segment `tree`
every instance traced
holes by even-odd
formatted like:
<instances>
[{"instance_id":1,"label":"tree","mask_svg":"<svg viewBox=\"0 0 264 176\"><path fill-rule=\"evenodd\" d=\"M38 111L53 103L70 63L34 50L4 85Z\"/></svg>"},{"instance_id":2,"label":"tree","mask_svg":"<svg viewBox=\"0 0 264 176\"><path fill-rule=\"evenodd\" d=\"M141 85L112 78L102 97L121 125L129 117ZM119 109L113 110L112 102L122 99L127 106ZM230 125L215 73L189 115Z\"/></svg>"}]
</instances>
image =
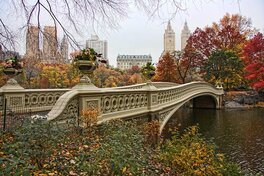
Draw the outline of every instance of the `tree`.
<instances>
[{"instance_id":1,"label":"tree","mask_svg":"<svg viewBox=\"0 0 264 176\"><path fill-rule=\"evenodd\" d=\"M243 78L243 64L242 62L237 55L233 51L217 50L218 51L214 51L205 63L204 67L202 68L206 71L204 76L205 80L213 84L224 83L224 89L228 89L240 86L242 82Z\"/></svg>"},{"instance_id":2,"label":"tree","mask_svg":"<svg viewBox=\"0 0 264 176\"><path fill-rule=\"evenodd\" d=\"M135 73L131 76L130 77L130 78L128 82L129 85L137 84L145 82L144 81L144 80L141 74L137 73Z\"/></svg>"},{"instance_id":3,"label":"tree","mask_svg":"<svg viewBox=\"0 0 264 176\"><path fill-rule=\"evenodd\" d=\"M173 82L176 82L177 73L176 69L176 65L174 59L170 56L171 55L167 52L159 61L157 65L156 74L153 79L153 81Z\"/></svg>"},{"instance_id":4,"label":"tree","mask_svg":"<svg viewBox=\"0 0 264 176\"><path fill-rule=\"evenodd\" d=\"M244 45L242 53L242 58L245 64L245 71L246 73L245 78L250 81L250 85L254 88L258 90L263 90L264 88L264 38L262 33L258 33Z\"/></svg>"},{"instance_id":5,"label":"tree","mask_svg":"<svg viewBox=\"0 0 264 176\"><path fill-rule=\"evenodd\" d=\"M184 52L180 51L175 51L173 54L173 58L175 58L175 61L177 73L177 82L184 84L185 83L194 79L193 76L196 74L192 74L195 72L196 65L199 65L195 63L194 64L195 53L189 52L188 51L188 56L186 53L184 56Z\"/></svg>"},{"instance_id":6,"label":"tree","mask_svg":"<svg viewBox=\"0 0 264 176\"><path fill-rule=\"evenodd\" d=\"M24 60L24 69L27 85L27 87L32 88L32 83L33 79L39 75L41 70L39 66L39 62L37 58L33 56L28 56L23 58Z\"/></svg>"},{"instance_id":7,"label":"tree","mask_svg":"<svg viewBox=\"0 0 264 176\"><path fill-rule=\"evenodd\" d=\"M188 40L184 53L184 57L186 61L190 60L188 56L192 55L191 63L192 61L195 67L201 67L214 51L219 50L225 50L225 51L229 50L234 52L238 55L241 51L242 47L248 38L254 31L251 27L251 23L250 19L248 19L239 15L231 15L227 14L221 19L220 19L219 23L213 23L212 26L203 29L197 28Z\"/></svg>"},{"instance_id":8,"label":"tree","mask_svg":"<svg viewBox=\"0 0 264 176\"><path fill-rule=\"evenodd\" d=\"M71 87L75 85L75 84L79 82L79 72L73 68L73 66L69 64L41 64L40 66L41 72L40 70L41 73L37 79L35 84L37 83L39 84L41 88L60 88Z\"/></svg>"},{"instance_id":9,"label":"tree","mask_svg":"<svg viewBox=\"0 0 264 176\"><path fill-rule=\"evenodd\" d=\"M121 73L114 70L115 69L108 68L103 65L100 65L94 72L94 82L96 86L101 87L114 87L119 86L120 76L121 78Z\"/></svg>"}]
</instances>

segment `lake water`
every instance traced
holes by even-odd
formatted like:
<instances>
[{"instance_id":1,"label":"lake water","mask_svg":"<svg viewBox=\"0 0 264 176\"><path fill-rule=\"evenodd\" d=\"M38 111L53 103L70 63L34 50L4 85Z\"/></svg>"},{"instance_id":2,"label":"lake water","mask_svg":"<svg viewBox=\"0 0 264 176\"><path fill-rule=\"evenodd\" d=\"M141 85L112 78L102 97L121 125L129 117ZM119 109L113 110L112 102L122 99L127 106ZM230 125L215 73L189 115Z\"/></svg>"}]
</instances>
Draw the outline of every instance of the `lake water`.
<instances>
[{"instance_id":1,"label":"lake water","mask_svg":"<svg viewBox=\"0 0 264 176\"><path fill-rule=\"evenodd\" d=\"M224 153L230 160L235 162L239 164L246 173L254 173L252 174L260 173L264 175L264 108L260 109L248 109L244 110L238 109L219 110L207 109L196 109L182 108L177 111L169 121L166 126L163 133L169 138L168 129L177 126L181 130L185 129L186 127L198 124L200 131L206 139L212 139L219 148L220 152Z\"/></svg>"}]
</instances>

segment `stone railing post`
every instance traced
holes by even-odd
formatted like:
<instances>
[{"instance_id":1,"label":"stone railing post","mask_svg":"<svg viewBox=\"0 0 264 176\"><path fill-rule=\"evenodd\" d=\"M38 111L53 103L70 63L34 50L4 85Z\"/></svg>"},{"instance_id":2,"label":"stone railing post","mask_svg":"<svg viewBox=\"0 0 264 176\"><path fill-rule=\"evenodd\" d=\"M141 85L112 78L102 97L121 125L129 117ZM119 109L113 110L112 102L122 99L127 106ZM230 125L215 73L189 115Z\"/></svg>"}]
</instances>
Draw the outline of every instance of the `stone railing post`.
<instances>
[{"instance_id":1,"label":"stone railing post","mask_svg":"<svg viewBox=\"0 0 264 176\"><path fill-rule=\"evenodd\" d=\"M216 87L219 91L220 89L223 93L223 94L219 95L218 98L218 106L217 104L216 109L223 109L223 104L224 88L223 90L222 84L219 88L218 86Z\"/></svg>"},{"instance_id":2,"label":"stone railing post","mask_svg":"<svg viewBox=\"0 0 264 176\"><path fill-rule=\"evenodd\" d=\"M6 98L7 102L6 103L7 107L12 107L10 106L22 108L25 107L25 93L19 91L24 90L24 88L19 85L15 79L11 78L12 79L9 79L5 85L1 87L0 91L2 92L2 101L4 102Z\"/></svg>"},{"instance_id":3,"label":"stone railing post","mask_svg":"<svg viewBox=\"0 0 264 176\"><path fill-rule=\"evenodd\" d=\"M152 114L151 110L152 110L154 106L158 104L158 89L151 83L153 82L147 82L145 86L143 86L143 89L147 90L148 106L147 105L149 112L150 110L150 119L148 120L153 120L157 118L157 117L156 113L153 112Z\"/></svg>"}]
</instances>

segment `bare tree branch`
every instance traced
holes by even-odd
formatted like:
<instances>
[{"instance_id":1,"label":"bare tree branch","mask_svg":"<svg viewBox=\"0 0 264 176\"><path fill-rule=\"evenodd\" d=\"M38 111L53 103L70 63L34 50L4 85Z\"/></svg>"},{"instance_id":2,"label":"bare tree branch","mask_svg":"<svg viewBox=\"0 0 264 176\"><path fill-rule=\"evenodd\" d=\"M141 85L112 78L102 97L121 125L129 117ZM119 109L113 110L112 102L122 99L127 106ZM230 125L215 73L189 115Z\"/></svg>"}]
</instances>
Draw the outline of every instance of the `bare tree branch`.
<instances>
[{"instance_id":1,"label":"bare tree branch","mask_svg":"<svg viewBox=\"0 0 264 176\"><path fill-rule=\"evenodd\" d=\"M27 18L25 26L29 26L36 23L41 32L41 27L43 23L41 17L47 13L52 20L56 28L61 28L68 38L72 46L79 46L77 42L74 38L72 34L72 28L79 34L81 34L87 26L92 27L96 31L95 29L99 27L106 29L115 29L119 27L119 23L121 19L128 16L129 10L132 4L139 8L144 10L148 14L150 18L161 17L166 13L166 21L174 19L178 12L186 10L186 0L11 0L11 3L15 12L18 13L18 8L24 14L20 16ZM12 39L9 36L3 37L2 36L8 34L3 32L5 28L2 21L1 32L1 41L8 39ZM6 1L5 3L10 3L10 1ZM241 0L237 0L238 3Z\"/></svg>"},{"instance_id":2,"label":"bare tree branch","mask_svg":"<svg viewBox=\"0 0 264 176\"><path fill-rule=\"evenodd\" d=\"M5 24L1 18L0 21L0 48L6 50L9 48L13 48L11 49L15 50L15 39L14 41L15 36L11 31Z\"/></svg>"}]
</instances>

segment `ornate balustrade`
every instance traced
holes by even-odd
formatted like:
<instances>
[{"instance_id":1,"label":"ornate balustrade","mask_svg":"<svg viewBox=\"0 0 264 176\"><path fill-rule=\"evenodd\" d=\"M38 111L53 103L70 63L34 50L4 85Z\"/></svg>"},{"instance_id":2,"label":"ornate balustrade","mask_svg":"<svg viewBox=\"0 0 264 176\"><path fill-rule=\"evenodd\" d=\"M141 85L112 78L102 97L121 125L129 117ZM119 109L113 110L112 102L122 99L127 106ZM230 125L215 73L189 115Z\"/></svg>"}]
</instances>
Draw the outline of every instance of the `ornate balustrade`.
<instances>
[{"instance_id":1,"label":"ornate balustrade","mask_svg":"<svg viewBox=\"0 0 264 176\"><path fill-rule=\"evenodd\" d=\"M152 82L152 85L156 87L157 88L165 88L179 85L179 84L168 82ZM127 86L118 87L112 88L115 89L142 89L144 85L145 87L146 83L141 83L143 84L139 84Z\"/></svg>"},{"instance_id":2,"label":"ornate balustrade","mask_svg":"<svg viewBox=\"0 0 264 176\"><path fill-rule=\"evenodd\" d=\"M221 108L221 97L224 93L222 88L217 88L205 82L193 82L180 85L173 83L154 82L122 87L110 88L98 88L91 84L82 84L72 89L24 89L20 87L12 80L9 85L3 86L0 90L0 111L3 110L4 99L7 99L7 106L11 111L19 113L21 109L22 113L46 111L51 110L48 114L48 120L58 121L73 120L77 121L82 111L88 108L97 108L100 110L99 119L99 123L113 119L122 118L147 117L154 118L158 117L161 122L161 129L163 127L173 113L182 105L195 97L204 96L214 97L216 108Z\"/></svg>"},{"instance_id":3,"label":"ornate balustrade","mask_svg":"<svg viewBox=\"0 0 264 176\"><path fill-rule=\"evenodd\" d=\"M89 108L98 108L101 113L98 120L103 121L118 118L136 115L146 111L148 108L148 92L145 90L133 90L135 89L128 90L126 89L122 90L104 89L92 90L94 91L86 90L73 90L66 93L62 95L56 103L54 107L48 115L48 120L59 120L59 121L78 117L81 112L81 110ZM78 100L78 104L76 104L80 107L74 106L73 102Z\"/></svg>"},{"instance_id":4,"label":"ornate balustrade","mask_svg":"<svg viewBox=\"0 0 264 176\"><path fill-rule=\"evenodd\" d=\"M0 89L0 111L4 110L3 109L4 101L5 98L7 100L6 104L8 109L14 112L19 112L23 113L32 112L47 111L51 110L53 106L59 98L61 95L70 90L71 89L18 89L20 90L14 89Z\"/></svg>"},{"instance_id":5,"label":"ornate balustrade","mask_svg":"<svg viewBox=\"0 0 264 176\"><path fill-rule=\"evenodd\" d=\"M126 118L144 115L148 115L153 113L160 112L174 105L179 104L196 96L201 95L221 96L223 94L223 90L214 87L208 83L200 82L192 82L184 85L168 84L155 84L164 88L158 88L153 84L143 84L134 86L130 86L130 90L127 85L124 89L120 88L115 88L109 89L101 88L90 90L71 90L60 97L48 115L48 120L64 120L68 118L75 118L79 116L82 110L91 107L100 109L101 113L99 117L100 122L118 118ZM73 101L78 101L78 105L73 108Z\"/></svg>"}]
</instances>

